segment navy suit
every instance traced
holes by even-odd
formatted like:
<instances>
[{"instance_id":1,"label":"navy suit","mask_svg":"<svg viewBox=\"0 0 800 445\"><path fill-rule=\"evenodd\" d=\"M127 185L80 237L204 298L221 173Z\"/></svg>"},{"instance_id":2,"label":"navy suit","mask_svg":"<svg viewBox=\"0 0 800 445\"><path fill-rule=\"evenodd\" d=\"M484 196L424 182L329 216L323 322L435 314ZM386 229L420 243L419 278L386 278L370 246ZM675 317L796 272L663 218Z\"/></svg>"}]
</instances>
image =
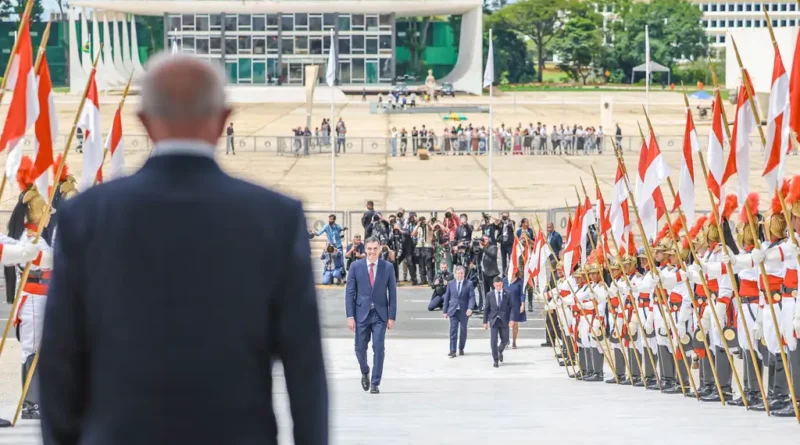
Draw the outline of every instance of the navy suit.
<instances>
[{"instance_id":1,"label":"navy suit","mask_svg":"<svg viewBox=\"0 0 800 445\"><path fill-rule=\"evenodd\" d=\"M513 305L511 295L502 289L502 297L498 305L496 291L493 289L486 297L483 320L484 324L489 324L491 332L490 336L492 355L493 359L497 361L509 342L509 322L512 318ZM500 338L500 344L498 349L498 335Z\"/></svg>"},{"instance_id":2,"label":"navy suit","mask_svg":"<svg viewBox=\"0 0 800 445\"><path fill-rule=\"evenodd\" d=\"M273 405L272 361L282 361L294 423L294 443L323 445L328 443L328 397L308 236L301 203L223 173L214 160L203 155L155 155L134 175L92 188L61 205L52 279L47 306L40 361L42 428L44 445L237 444L277 444L277 428Z\"/></svg>"},{"instance_id":3,"label":"navy suit","mask_svg":"<svg viewBox=\"0 0 800 445\"><path fill-rule=\"evenodd\" d=\"M355 353L363 375L369 374L370 370L367 361L367 349L371 336L373 344L373 370L371 378L371 385L380 385L385 355L384 342L388 320L396 320L397 306L396 283L392 263L379 259L375 266L374 286L370 284L367 260L361 259L352 264L347 276L345 295L347 318L355 318Z\"/></svg>"},{"instance_id":4,"label":"navy suit","mask_svg":"<svg viewBox=\"0 0 800 445\"><path fill-rule=\"evenodd\" d=\"M443 311L449 317L450 323L450 353L456 352L456 344L460 333L460 342L458 342L460 352L464 350L467 338L467 329L469 317L466 315L466 311L475 307L475 299L474 284L469 280L464 279L461 283L461 288L459 293L458 288L458 281L454 279L447 284L446 290L444 296L444 304Z\"/></svg>"}]
</instances>

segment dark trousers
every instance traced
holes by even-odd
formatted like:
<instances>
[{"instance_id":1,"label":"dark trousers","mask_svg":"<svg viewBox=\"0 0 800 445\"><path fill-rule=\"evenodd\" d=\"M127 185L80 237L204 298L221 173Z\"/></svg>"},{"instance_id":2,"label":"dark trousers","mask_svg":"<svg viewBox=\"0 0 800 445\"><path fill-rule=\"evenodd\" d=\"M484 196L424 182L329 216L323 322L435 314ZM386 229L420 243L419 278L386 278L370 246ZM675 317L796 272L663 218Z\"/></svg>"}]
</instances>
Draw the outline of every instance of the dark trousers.
<instances>
[{"instance_id":1,"label":"dark trousers","mask_svg":"<svg viewBox=\"0 0 800 445\"><path fill-rule=\"evenodd\" d=\"M723 391L728 392L732 392L732 372L730 363L723 347L715 347L715 364L720 384Z\"/></svg>"},{"instance_id":2,"label":"dark trousers","mask_svg":"<svg viewBox=\"0 0 800 445\"><path fill-rule=\"evenodd\" d=\"M671 383L676 380L676 371L672 354L669 350L667 346L659 345L658 348L658 354L660 361L661 374L661 378L663 382Z\"/></svg>"},{"instance_id":3,"label":"dark trousers","mask_svg":"<svg viewBox=\"0 0 800 445\"><path fill-rule=\"evenodd\" d=\"M367 360L367 350L370 340L372 336L373 360L373 366L371 380L372 385L380 385L385 355L384 341L387 327L386 322L379 317L374 309L372 309L363 323L356 322L355 343L355 352L360 368L362 374L368 374L370 370Z\"/></svg>"},{"instance_id":4,"label":"dark trousers","mask_svg":"<svg viewBox=\"0 0 800 445\"><path fill-rule=\"evenodd\" d=\"M492 357L495 362L499 360L499 355L502 354L509 341L509 327L500 320L495 320L490 327L490 341ZM498 335L500 342L498 346Z\"/></svg>"},{"instance_id":5,"label":"dark trousers","mask_svg":"<svg viewBox=\"0 0 800 445\"><path fill-rule=\"evenodd\" d=\"M419 278L421 283L424 284L433 281L434 276L433 259L433 248L429 247L419 247L414 249L414 268L419 268Z\"/></svg>"},{"instance_id":6,"label":"dark trousers","mask_svg":"<svg viewBox=\"0 0 800 445\"><path fill-rule=\"evenodd\" d=\"M26 396L25 402L37 405L40 403L40 395L38 373L38 369L34 370L34 374ZM22 383L23 389L28 374L31 369L35 355L30 355L22 366Z\"/></svg>"},{"instance_id":7,"label":"dark trousers","mask_svg":"<svg viewBox=\"0 0 800 445\"><path fill-rule=\"evenodd\" d=\"M500 275L504 277L508 270L508 262L510 258L512 249L513 248L513 244L504 245L506 244L501 244L502 267Z\"/></svg>"},{"instance_id":8,"label":"dark trousers","mask_svg":"<svg viewBox=\"0 0 800 445\"><path fill-rule=\"evenodd\" d=\"M708 357L700 359L700 374L702 385L709 387L716 388L716 386L713 373L711 369L710 361ZM717 358L712 356L715 360Z\"/></svg>"},{"instance_id":9,"label":"dark trousers","mask_svg":"<svg viewBox=\"0 0 800 445\"><path fill-rule=\"evenodd\" d=\"M655 376L655 369L650 361L649 354L645 348L643 355L632 345L629 352L629 364L631 367L631 371L632 377L641 377L641 370L636 360L637 355L645 370L644 378L650 379ZM657 356L653 354L653 359L657 364Z\"/></svg>"},{"instance_id":10,"label":"dark trousers","mask_svg":"<svg viewBox=\"0 0 800 445\"><path fill-rule=\"evenodd\" d=\"M468 318L464 310L460 308L454 315L449 317L450 327L450 352L456 352L456 348L457 342L459 351L463 351L465 347L467 338L467 331L469 316ZM508 331L506 331L506 343L508 338Z\"/></svg>"},{"instance_id":11,"label":"dark trousers","mask_svg":"<svg viewBox=\"0 0 800 445\"><path fill-rule=\"evenodd\" d=\"M433 311L437 309L443 309L443 295L438 295L434 293L432 296L428 306L428 311Z\"/></svg>"},{"instance_id":12,"label":"dark trousers","mask_svg":"<svg viewBox=\"0 0 800 445\"><path fill-rule=\"evenodd\" d=\"M626 375L626 371L624 353L621 349L614 349L614 363L616 375L621 379Z\"/></svg>"},{"instance_id":13,"label":"dark trousers","mask_svg":"<svg viewBox=\"0 0 800 445\"><path fill-rule=\"evenodd\" d=\"M483 284L484 296L486 295L493 290L493 281L496 276L492 275L484 275L483 280Z\"/></svg>"},{"instance_id":14,"label":"dark trousers","mask_svg":"<svg viewBox=\"0 0 800 445\"><path fill-rule=\"evenodd\" d=\"M749 350L743 350L743 361L744 379L743 384L745 393L747 393L750 398L761 398L760 389L758 382L758 378L756 373L756 369L761 370L763 369L763 360L758 357L758 354L755 354L756 360L755 365L754 363ZM762 358L766 356L767 352L765 347L756 341L754 345L761 353Z\"/></svg>"}]
</instances>

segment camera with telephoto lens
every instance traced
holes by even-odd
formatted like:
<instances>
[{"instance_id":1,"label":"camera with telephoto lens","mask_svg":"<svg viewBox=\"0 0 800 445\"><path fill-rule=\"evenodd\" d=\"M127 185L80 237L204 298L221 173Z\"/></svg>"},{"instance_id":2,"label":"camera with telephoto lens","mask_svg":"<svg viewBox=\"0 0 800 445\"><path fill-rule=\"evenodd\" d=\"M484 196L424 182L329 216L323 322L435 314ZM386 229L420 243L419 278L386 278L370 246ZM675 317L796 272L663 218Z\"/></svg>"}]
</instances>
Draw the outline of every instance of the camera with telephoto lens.
<instances>
[{"instance_id":1,"label":"camera with telephoto lens","mask_svg":"<svg viewBox=\"0 0 800 445\"><path fill-rule=\"evenodd\" d=\"M490 218L491 218L489 214L485 212L482 212L482 218L486 221L490 220Z\"/></svg>"},{"instance_id":2,"label":"camera with telephoto lens","mask_svg":"<svg viewBox=\"0 0 800 445\"><path fill-rule=\"evenodd\" d=\"M481 253L482 249L483 249L481 245L481 239L473 239L471 245L470 250L473 256L475 256Z\"/></svg>"},{"instance_id":3,"label":"camera with telephoto lens","mask_svg":"<svg viewBox=\"0 0 800 445\"><path fill-rule=\"evenodd\" d=\"M327 252L329 253L333 253L335 251L335 247L332 245L328 245L326 249Z\"/></svg>"},{"instance_id":4,"label":"camera with telephoto lens","mask_svg":"<svg viewBox=\"0 0 800 445\"><path fill-rule=\"evenodd\" d=\"M452 217L452 213L448 211L448 212L445 213L446 220L447 219L451 219Z\"/></svg>"},{"instance_id":5,"label":"camera with telephoto lens","mask_svg":"<svg viewBox=\"0 0 800 445\"><path fill-rule=\"evenodd\" d=\"M390 250L389 249L388 245L383 245L381 248L382 253L386 253ZM383 244L383 241L382 242Z\"/></svg>"}]
</instances>

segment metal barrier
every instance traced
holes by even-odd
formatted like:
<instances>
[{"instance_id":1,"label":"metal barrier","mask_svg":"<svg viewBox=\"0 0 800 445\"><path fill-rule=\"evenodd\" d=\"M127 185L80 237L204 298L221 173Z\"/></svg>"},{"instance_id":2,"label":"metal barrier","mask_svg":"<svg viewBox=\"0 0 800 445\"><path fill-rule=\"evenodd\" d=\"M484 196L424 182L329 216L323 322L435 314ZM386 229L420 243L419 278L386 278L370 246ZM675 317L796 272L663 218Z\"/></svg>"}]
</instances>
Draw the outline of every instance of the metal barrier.
<instances>
[{"instance_id":1,"label":"metal barrier","mask_svg":"<svg viewBox=\"0 0 800 445\"><path fill-rule=\"evenodd\" d=\"M235 151L274 153L280 155L307 155L330 154L334 146L339 154L364 154L388 156L396 156L405 150L409 154L414 153L415 141L417 148L425 148L434 153L486 153L488 138L482 137L468 139L438 135L434 137L355 137L291 136L234 136ZM572 147L589 147L589 152L578 150L577 154L597 154L598 143L571 137L565 140L558 140L558 147L554 150L553 140L549 135L544 142L540 137L511 136L503 139L494 138L492 145L494 152L512 152L517 148L524 154L534 155L541 154L544 148L548 153L558 152L568 144ZM124 150L131 152L151 152L152 143L147 135L124 134ZM657 141L662 151L681 151L683 144L683 135L678 136L658 136ZM641 146L641 139L637 136L624 136L619 143L624 152L638 153ZM24 154L33 154L33 138L25 138L21 143ZM751 136L750 142L753 152L762 152L760 139ZM601 149L606 152L610 146L610 140L606 137L598 141ZM59 135L56 139L56 147L63 147L66 143L67 135ZM225 151L226 141L223 137L218 144L218 150ZM700 137L701 149L705 148L707 138ZM76 139L73 143L73 149L77 149L81 141Z\"/></svg>"}]
</instances>

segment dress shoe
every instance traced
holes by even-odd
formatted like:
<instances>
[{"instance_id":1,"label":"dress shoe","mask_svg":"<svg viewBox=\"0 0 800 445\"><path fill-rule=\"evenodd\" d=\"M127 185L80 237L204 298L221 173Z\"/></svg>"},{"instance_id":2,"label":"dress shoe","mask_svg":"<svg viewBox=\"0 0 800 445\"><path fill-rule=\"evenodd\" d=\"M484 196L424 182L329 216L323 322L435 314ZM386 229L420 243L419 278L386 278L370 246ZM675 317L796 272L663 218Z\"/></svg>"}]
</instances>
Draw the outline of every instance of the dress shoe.
<instances>
[{"instance_id":1,"label":"dress shoe","mask_svg":"<svg viewBox=\"0 0 800 445\"><path fill-rule=\"evenodd\" d=\"M456 353L454 352L449 352L448 355L449 358L454 358L456 357Z\"/></svg>"},{"instance_id":2,"label":"dress shoe","mask_svg":"<svg viewBox=\"0 0 800 445\"><path fill-rule=\"evenodd\" d=\"M631 380L624 376L622 376L618 384L622 386L629 386L632 384Z\"/></svg>"},{"instance_id":3,"label":"dress shoe","mask_svg":"<svg viewBox=\"0 0 800 445\"><path fill-rule=\"evenodd\" d=\"M605 383L610 384L615 384L617 383L616 379L612 377L612 378L605 380Z\"/></svg>"},{"instance_id":4,"label":"dress shoe","mask_svg":"<svg viewBox=\"0 0 800 445\"><path fill-rule=\"evenodd\" d=\"M547 341L543 343L539 346L544 347L552 347L552 343L548 341Z\"/></svg>"},{"instance_id":5,"label":"dress shoe","mask_svg":"<svg viewBox=\"0 0 800 445\"><path fill-rule=\"evenodd\" d=\"M495 368L499 368L499 364L498 361L494 361L493 366Z\"/></svg>"},{"instance_id":6,"label":"dress shoe","mask_svg":"<svg viewBox=\"0 0 800 445\"><path fill-rule=\"evenodd\" d=\"M465 355L464 350L463 349L459 350L459 351L458 355L462 356Z\"/></svg>"},{"instance_id":7,"label":"dress shoe","mask_svg":"<svg viewBox=\"0 0 800 445\"><path fill-rule=\"evenodd\" d=\"M11 422L5 419L0 418L0 428L8 428L12 426Z\"/></svg>"},{"instance_id":8,"label":"dress shoe","mask_svg":"<svg viewBox=\"0 0 800 445\"><path fill-rule=\"evenodd\" d=\"M787 407L791 407L791 401L782 398L780 399L770 399L769 402L770 412L773 413ZM760 402L750 405L750 411L764 412L766 411L766 407L762 400Z\"/></svg>"},{"instance_id":9,"label":"dress shoe","mask_svg":"<svg viewBox=\"0 0 800 445\"><path fill-rule=\"evenodd\" d=\"M503 353L499 353L499 362L501 362L501 364L504 360Z\"/></svg>"},{"instance_id":10,"label":"dress shoe","mask_svg":"<svg viewBox=\"0 0 800 445\"><path fill-rule=\"evenodd\" d=\"M517 349L517 346L515 342L513 343L512 344L512 349Z\"/></svg>"},{"instance_id":11,"label":"dress shoe","mask_svg":"<svg viewBox=\"0 0 800 445\"><path fill-rule=\"evenodd\" d=\"M368 373L362 375L361 382L362 389L367 392L370 388L370 382L369 375Z\"/></svg>"},{"instance_id":12,"label":"dress shoe","mask_svg":"<svg viewBox=\"0 0 800 445\"><path fill-rule=\"evenodd\" d=\"M533 312L533 307L532 302L528 302L527 311L529 312Z\"/></svg>"},{"instance_id":13,"label":"dress shoe","mask_svg":"<svg viewBox=\"0 0 800 445\"><path fill-rule=\"evenodd\" d=\"M675 384L663 389L663 393L668 394L680 394L689 391L689 388L685 387L681 387L679 384Z\"/></svg>"},{"instance_id":14,"label":"dress shoe","mask_svg":"<svg viewBox=\"0 0 800 445\"><path fill-rule=\"evenodd\" d=\"M793 405L790 403L784 407L780 409L771 410L771 415L777 417L795 417L795 413Z\"/></svg>"},{"instance_id":15,"label":"dress shoe","mask_svg":"<svg viewBox=\"0 0 800 445\"><path fill-rule=\"evenodd\" d=\"M635 387L643 387L645 386L645 382L640 378L638 377L634 377L632 380L632 386Z\"/></svg>"},{"instance_id":16,"label":"dress shoe","mask_svg":"<svg viewBox=\"0 0 800 445\"><path fill-rule=\"evenodd\" d=\"M660 390L661 388L660 384L659 384L658 380L654 379L645 379L646 389L649 390Z\"/></svg>"},{"instance_id":17,"label":"dress shoe","mask_svg":"<svg viewBox=\"0 0 800 445\"><path fill-rule=\"evenodd\" d=\"M557 360L559 366L562 367L566 366L566 363L565 362L561 360Z\"/></svg>"},{"instance_id":18,"label":"dress shoe","mask_svg":"<svg viewBox=\"0 0 800 445\"><path fill-rule=\"evenodd\" d=\"M741 407L745 406L744 400L743 396L735 399L729 400L726 401L726 405L731 406Z\"/></svg>"},{"instance_id":19,"label":"dress shoe","mask_svg":"<svg viewBox=\"0 0 800 445\"><path fill-rule=\"evenodd\" d=\"M377 385L372 385L370 390L370 394L378 394L380 393L379 386Z\"/></svg>"},{"instance_id":20,"label":"dress shoe","mask_svg":"<svg viewBox=\"0 0 800 445\"><path fill-rule=\"evenodd\" d=\"M721 397L719 391L715 390L710 394L706 396L700 398L701 401L706 402L718 402L722 401L723 396L725 401L732 400L733 396L732 392L728 389L723 389L722 397Z\"/></svg>"},{"instance_id":21,"label":"dress shoe","mask_svg":"<svg viewBox=\"0 0 800 445\"><path fill-rule=\"evenodd\" d=\"M596 374L591 374L591 375L584 378L584 381L589 382L599 382L604 380L602 374L600 373L594 373Z\"/></svg>"},{"instance_id":22,"label":"dress shoe","mask_svg":"<svg viewBox=\"0 0 800 445\"><path fill-rule=\"evenodd\" d=\"M713 390L713 385L712 387L706 386L702 386L698 389L696 394L694 391L691 391L686 393L686 397L695 398L703 397L709 395Z\"/></svg>"}]
</instances>

